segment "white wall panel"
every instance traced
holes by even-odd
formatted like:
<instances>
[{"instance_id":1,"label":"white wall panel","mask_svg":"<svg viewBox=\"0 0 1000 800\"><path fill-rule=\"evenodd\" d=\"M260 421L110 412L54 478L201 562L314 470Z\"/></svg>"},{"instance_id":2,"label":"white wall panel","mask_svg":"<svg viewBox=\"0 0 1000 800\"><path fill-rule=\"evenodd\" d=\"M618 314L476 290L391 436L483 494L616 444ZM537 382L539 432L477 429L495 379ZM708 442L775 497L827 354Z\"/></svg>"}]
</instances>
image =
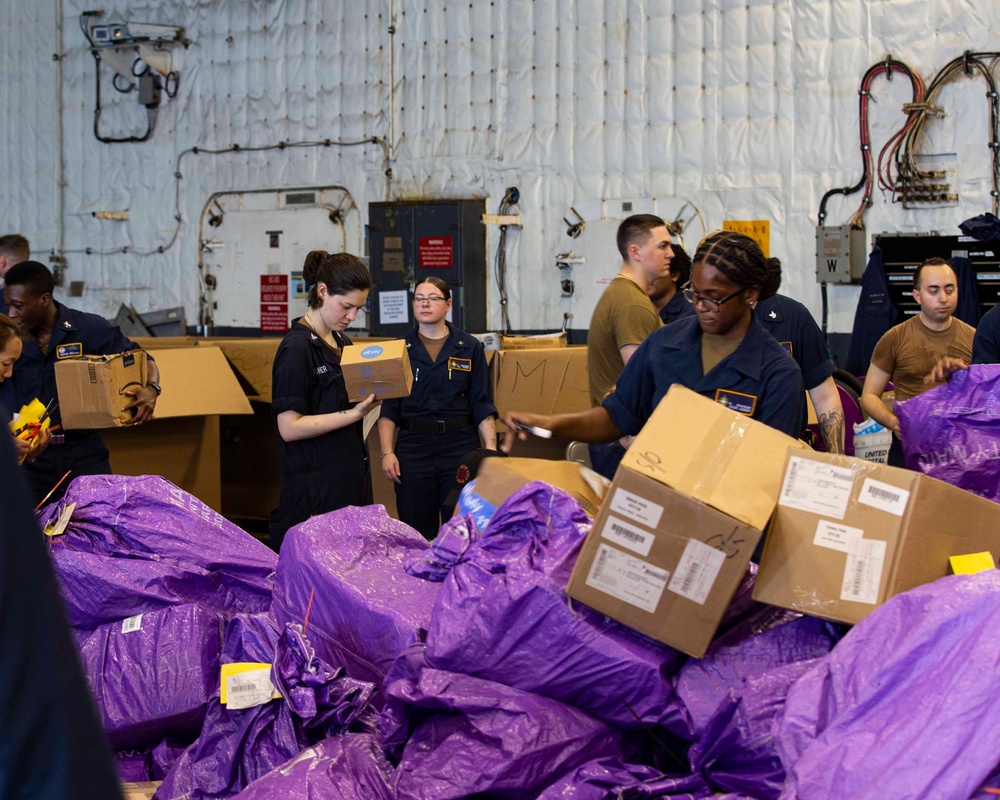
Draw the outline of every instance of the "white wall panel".
<instances>
[{"instance_id":1,"label":"white wall panel","mask_svg":"<svg viewBox=\"0 0 1000 800\"><path fill-rule=\"evenodd\" d=\"M857 113L860 76L889 52L928 78L964 49L999 50L1000 5L959 0L783 0L561 0L545 3L528 0L427 0L421 4L394 0L396 35L390 38L390 0L280 0L247 2L124 0L104 8L136 21L182 24L193 45L174 52L181 83L177 97L163 100L151 142L104 145L93 139L94 63L77 23L90 1L62 0L64 23L57 31L58 0L0 6L0 62L6 91L0 94L0 151L9 179L0 183L0 227L28 234L40 255L64 240L70 279L86 281L80 307L113 315L122 301L143 310L184 304L190 321L197 313L198 217L213 192L337 184L346 186L363 212L368 202L386 199L385 159L382 146L326 147L183 156L180 167L180 223L174 218L177 160L189 148L261 147L286 142L383 138L393 151L391 195L398 198L482 196L493 211L507 186L519 186L524 227L507 235L512 323L519 328L556 328L572 313L572 327L586 327L593 291L562 299L554 256L573 247L562 221L572 205L609 230L626 200L675 216L684 197L697 204L710 230L728 218L771 219L772 252L785 262L785 291L819 311L819 291L813 280L813 231L820 196L830 188L854 184L861 176ZM957 208L905 211L879 190L867 215L867 230L953 230L959 221L990 208L987 111L982 80L969 78L946 87L937 98L949 117L927 125L929 152L957 152L961 203ZM911 98L907 80L876 79L870 124L876 153L903 119L900 106ZM142 131L146 117L135 96L115 93L105 68L101 129L116 136ZM57 220L59 127L54 49L62 38L65 205ZM831 288L832 330L849 330L858 290ZM599 248L594 259L572 271L581 287L614 272L613 249ZM861 202L859 194L829 201L829 223L845 222ZM96 221L92 211L128 209L126 222ZM490 319L501 318L493 290ZM490 231L491 261L498 237Z\"/></svg>"}]
</instances>

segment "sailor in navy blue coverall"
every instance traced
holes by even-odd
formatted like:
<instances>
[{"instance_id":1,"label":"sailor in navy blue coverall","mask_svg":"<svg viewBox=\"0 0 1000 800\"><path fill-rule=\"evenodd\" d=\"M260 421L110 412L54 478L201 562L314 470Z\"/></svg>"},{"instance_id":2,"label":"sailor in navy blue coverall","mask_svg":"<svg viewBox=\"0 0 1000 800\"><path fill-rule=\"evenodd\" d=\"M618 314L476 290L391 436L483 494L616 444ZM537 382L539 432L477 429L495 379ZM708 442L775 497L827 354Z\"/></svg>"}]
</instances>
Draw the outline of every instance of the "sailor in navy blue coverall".
<instances>
[{"instance_id":1,"label":"sailor in navy blue coverall","mask_svg":"<svg viewBox=\"0 0 1000 800\"><path fill-rule=\"evenodd\" d=\"M802 372L804 384L815 409L824 446L828 452L842 453L844 441L844 413L839 391L833 378L837 368L829 354L823 334L806 306L779 293L770 298L759 302L755 308L755 317L796 361Z\"/></svg>"},{"instance_id":2,"label":"sailor in navy blue coverall","mask_svg":"<svg viewBox=\"0 0 1000 800\"><path fill-rule=\"evenodd\" d=\"M15 412L36 398L44 404L56 399L55 364L60 360L89 355L110 355L137 349L137 345L122 334L121 330L102 317L72 309L51 299L52 277L47 267L38 262L27 261L10 268L5 277L5 295L10 308L10 317L21 326L26 335L21 356L15 364L12 378L0 384L0 405ZM111 472L108 451L98 430L61 431L57 429L47 449L33 461L25 461L24 469L36 503L42 500L67 472L71 471L69 477L48 500L53 501L60 497L71 480L81 475L106 474ZM125 405L134 409L133 424L141 424L151 418L159 392L158 371L154 361L148 359L148 386L126 391L133 399ZM50 417L53 429L62 423L59 409L56 405Z\"/></svg>"},{"instance_id":3,"label":"sailor in navy blue coverall","mask_svg":"<svg viewBox=\"0 0 1000 800\"><path fill-rule=\"evenodd\" d=\"M765 286L777 286L773 273L781 268L776 259L766 259L757 245L745 235L720 230L702 241L695 256L691 284L684 292L695 307L698 317L679 320L651 334L630 358L615 387L600 407L577 413L546 416L511 411L505 420L512 431L517 423L547 429L560 436L583 441L607 441L639 432L671 385L677 383L792 436L798 436L804 412L804 388L799 367L753 316L753 309ZM511 439L504 444L509 451Z\"/></svg>"},{"instance_id":4,"label":"sailor in navy blue coverall","mask_svg":"<svg viewBox=\"0 0 1000 800\"><path fill-rule=\"evenodd\" d=\"M496 449L495 421L496 411L483 345L475 338L444 321L450 302L450 290L439 278L419 283L415 290L414 311L418 326L405 335L414 382L409 397L383 400L379 425L383 475L394 481L399 519L419 531L425 538L432 539L437 535L448 497L455 483L456 471L464 455L480 447L480 434L485 448ZM440 352L432 358L425 341ZM397 428L399 432L394 444L392 439ZM434 333L447 335L430 337Z\"/></svg>"}]
</instances>

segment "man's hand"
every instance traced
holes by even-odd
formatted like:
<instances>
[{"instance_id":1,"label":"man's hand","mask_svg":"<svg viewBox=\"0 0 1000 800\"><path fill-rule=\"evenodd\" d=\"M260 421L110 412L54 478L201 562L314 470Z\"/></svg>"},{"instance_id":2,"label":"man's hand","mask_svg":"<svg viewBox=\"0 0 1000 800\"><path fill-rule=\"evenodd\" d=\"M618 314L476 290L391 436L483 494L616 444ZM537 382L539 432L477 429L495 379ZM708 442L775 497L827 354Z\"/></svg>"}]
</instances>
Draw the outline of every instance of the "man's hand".
<instances>
[{"instance_id":1,"label":"man's hand","mask_svg":"<svg viewBox=\"0 0 1000 800\"><path fill-rule=\"evenodd\" d=\"M929 374L923 378L924 384L928 384L938 383L947 379L956 371L967 370L969 365L963 360L957 357L945 356L940 359Z\"/></svg>"},{"instance_id":2,"label":"man's hand","mask_svg":"<svg viewBox=\"0 0 1000 800\"><path fill-rule=\"evenodd\" d=\"M129 389L124 392L125 396L132 397L132 401L122 408L127 411L131 410L133 414L132 425L139 425L152 418L158 396L156 390L150 386Z\"/></svg>"}]
</instances>

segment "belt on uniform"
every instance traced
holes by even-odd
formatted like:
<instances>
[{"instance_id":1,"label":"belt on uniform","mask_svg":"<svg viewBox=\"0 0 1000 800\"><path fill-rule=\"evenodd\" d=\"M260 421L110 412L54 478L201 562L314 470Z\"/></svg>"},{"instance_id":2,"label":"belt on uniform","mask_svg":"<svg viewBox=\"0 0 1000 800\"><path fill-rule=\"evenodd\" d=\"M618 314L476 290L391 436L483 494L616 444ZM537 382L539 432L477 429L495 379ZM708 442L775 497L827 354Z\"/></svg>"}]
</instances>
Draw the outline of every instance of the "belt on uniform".
<instances>
[{"instance_id":1,"label":"belt on uniform","mask_svg":"<svg viewBox=\"0 0 1000 800\"><path fill-rule=\"evenodd\" d=\"M471 426L472 420L470 416L466 415L444 419L432 419L420 418L402 419L399 424L402 429L418 432L443 434L450 431Z\"/></svg>"}]
</instances>

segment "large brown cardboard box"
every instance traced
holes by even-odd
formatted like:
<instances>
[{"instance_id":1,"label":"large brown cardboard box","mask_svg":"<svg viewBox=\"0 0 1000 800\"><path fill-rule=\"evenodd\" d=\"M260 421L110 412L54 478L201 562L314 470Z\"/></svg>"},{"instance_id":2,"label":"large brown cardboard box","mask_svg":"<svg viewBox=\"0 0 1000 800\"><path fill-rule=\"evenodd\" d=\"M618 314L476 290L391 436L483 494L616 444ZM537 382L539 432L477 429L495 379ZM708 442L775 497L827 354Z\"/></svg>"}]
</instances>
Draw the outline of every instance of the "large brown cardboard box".
<instances>
[{"instance_id":1,"label":"large brown cardboard box","mask_svg":"<svg viewBox=\"0 0 1000 800\"><path fill-rule=\"evenodd\" d=\"M158 474L164 477L197 497L217 511L222 511L219 418L221 414L252 414L252 409L221 349L209 346L198 346L149 351L159 369L162 394L158 399L153 420L143 426L112 429L102 434L110 452L112 469L116 473L130 475Z\"/></svg>"},{"instance_id":2,"label":"large brown cardboard box","mask_svg":"<svg viewBox=\"0 0 1000 800\"><path fill-rule=\"evenodd\" d=\"M131 350L117 355L99 356L84 355L80 357L57 361L55 365L55 375L62 428L66 430L93 429L119 427L132 424L132 413L122 409L133 400L124 394L127 390L143 387L147 384L146 352L139 350Z\"/></svg>"},{"instance_id":3,"label":"large brown cardboard box","mask_svg":"<svg viewBox=\"0 0 1000 800\"><path fill-rule=\"evenodd\" d=\"M511 410L541 414L567 413L588 410L590 406L586 347L565 347L559 348L505 351L497 352L498 367L495 391L495 404L501 417Z\"/></svg>"},{"instance_id":4,"label":"large brown cardboard box","mask_svg":"<svg viewBox=\"0 0 1000 800\"><path fill-rule=\"evenodd\" d=\"M919 473L849 457L811 452L789 452L777 508L767 535L753 597L760 601L838 622L855 623L893 596L950 574L949 556L989 551L995 562L1000 554L1000 505Z\"/></svg>"},{"instance_id":5,"label":"large brown cardboard box","mask_svg":"<svg viewBox=\"0 0 1000 800\"><path fill-rule=\"evenodd\" d=\"M592 518L599 512L607 482L603 477L576 462L528 458L494 458L484 459L475 478L464 487L455 509L454 516L469 513L473 515L480 530L484 529L499 506L520 488L533 481L543 481L564 490L580 503L585 513Z\"/></svg>"},{"instance_id":6,"label":"large brown cardboard box","mask_svg":"<svg viewBox=\"0 0 1000 800\"><path fill-rule=\"evenodd\" d=\"M357 403L373 393L380 399L409 396L414 378L410 364L405 340L398 339L375 343L353 344L343 349L341 367L350 400Z\"/></svg>"},{"instance_id":7,"label":"large brown cardboard box","mask_svg":"<svg viewBox=\"0 0 1000 800\"><path fill-rule=\"evenodd\" d=\"M661 402L624 457L583 548L567 588L569 596L668 645L698 658L704 655L746 571L747 566L777 500L785 453L790 448L806 448L802 443L676 384Z\"/></svg>"}]
</instances>

